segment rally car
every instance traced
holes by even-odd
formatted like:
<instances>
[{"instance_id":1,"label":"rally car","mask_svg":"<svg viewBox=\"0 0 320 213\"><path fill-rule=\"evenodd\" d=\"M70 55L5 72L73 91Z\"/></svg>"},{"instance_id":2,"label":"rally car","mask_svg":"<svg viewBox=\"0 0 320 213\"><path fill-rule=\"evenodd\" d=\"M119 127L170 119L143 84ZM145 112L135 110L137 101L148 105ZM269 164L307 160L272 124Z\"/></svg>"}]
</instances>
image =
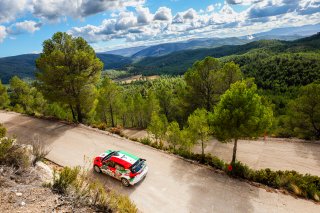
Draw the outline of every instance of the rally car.
<instances>
[{"instance_id":1,"label":"rally car","mask_svg":"<svg viewBox=\"0 0 320 213\"><path fill-rule=\"evenodd\" d=\"M115 151L109 150L94 158L93 167L96 172L100 173L104 173L113 177L121 181L124 186L128 186L133 185L137 183L143 179L147 175L148 169L145 159L139 158L135 156L124 151Z\"/></svg>"}]
</instances>

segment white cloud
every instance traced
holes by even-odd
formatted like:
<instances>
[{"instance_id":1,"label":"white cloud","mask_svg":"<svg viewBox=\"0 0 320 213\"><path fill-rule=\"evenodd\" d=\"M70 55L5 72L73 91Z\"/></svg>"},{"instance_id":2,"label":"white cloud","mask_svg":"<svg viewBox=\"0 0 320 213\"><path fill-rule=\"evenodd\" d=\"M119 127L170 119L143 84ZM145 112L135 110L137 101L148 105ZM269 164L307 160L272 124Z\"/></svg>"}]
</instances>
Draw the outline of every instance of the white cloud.
<instances>
[{"instance_id":1,"label":"white cloud","mask_svg":"<svg viewBox=\"0 0 320 213\"><path fill-rule=\"evenodd\" d=\"M160 7L156 12L152 13L145 5L146 0L33 0L0 0L0 23L4 23L1 29L0 36L0 41L12 34L18 34L27 32L32 33L39 29L42 22L53 22L65 19L69 17L81 19L94 14L106 11L110 11L112 15L97 26L92 25L88 25L80 27L74 27L68 32L76 36L82 36L90 42L108 41L114 39L122 39L129 43L167 41L174 39L180 39L188 37L201 36L227 36L244 33L251 34L260 31L277 27L295 25L303 23L319 23L320 5L320 0L226 0L224 4L218 3L210 5L197 12L193 8L173 14L170 8L166 7ZM38 21L24 21L16 23L10 22L22 15L25 13L32 14ZM234 4L250 5L247 9L241 12L237 12L232 9ZM126 7L135 7L129 10Z\"/></svg>"},{"instance_id":2,"label":"white cloud","mask_svg":"<svg viewBox=\"0 0 320 213\"><path fill-rule=\"evenodd\" d=\"M192 8L191 8L187 10L183 16L184 19L193 19L197 17L197 12Z\"/></svg>"},{"instance_id":3,"label":"white cloud","mask_svg":"<svg viewBox=\"0 0 320 213\"><path fill-rule=\"evenodd\" d=\"M27 0L0 0L0 23L3 23L11 21L16 19L17 15L18 15L26 10L27 6Z\"/></svg>"},{"instance_id":4,"label":"white cloud","mask_svg":"<svg viewBox=\"0 0 320 213\"><path fill-rule=\"evenodd\" d=\"M34 21L30 21L26 20L27 21L19 22L18 22L14 24L9 27L8 26L7 32L8 34L15 35L24 33L28 32L29 33L33 33L38 30L39 30L42 24Z\"/></svg>"},{"instance_id":5,"label":"white cloud","mask_svg":"<svg viewBox=\"0 0 320 213\"><path fill-rule=\"evenodd\" d=\"M213 12L215 8L214 5L209 5L206 10L208 12Z\"/></svg>"},{"instance_id":6,"label":"white cloud","mask_svg":"<svg viewBox=\"0 0 320 213\"><path fill-rule=\"evenodd\" d=\"M171 9L166 7L160 7L156 12L154 16L154 20L165 21L171 22L170 21L172 20L172 16Z\"/></svg>"},{"instance_id":7,"label":"white cloud","mask_svg":"<svg viewBox=\"0 0 320 213\"><path fill-rule=\"evenodd\" d=\"M225 1L229 4L237 4L248 5L264 1L267 1L265 0L227 0Z\"/></svg>"},{"instance_id":8,"label":"white cloud","mask_svg":"<svg viewBox=\"0 0 320 213\"><path fill-rule=\"evenodd\" d=\"M138 23L143 24L147 24L151 22L153 18L153 14L150 13L149 8L145 8L141 6L137 6L139 7L136 7L136 11L138 15L137 19L138 21Z\"/></svg>"},{"instance_id":9,"label":"white cloud","mask_svg":"<svg viewBox=\"0 0 320 213\"><path fill-rule=\"evenodd\" d=\"M6 27L0 25L0 43L3 42L3 41L6 37L7 36Z\"/></svg>"},{"instance_id":10,"label":"white cloud","mask_svg":"<svg viewBox=\"0 0 320 213\"><path fill-rule=\"evenodd\" d=\"M172 19L171 9L164 7L160 7L153 15L147 8L137 7L135 12L120 12L113 18L104 20L101 25L97 26L88 25L83 27L73 28L68 32L76 36L82 36L91 42L95 42L108 41L114 39L120 39L125 40L127 44L138 45L149 43L153 43L187 39L186 38L216 36L225 37L247 35L279 27L304 25L303 20L305 20L305 24L314 24L319 23L320 11L315 11L319 6L320 0L269 0L265 1L257 1L247 9L241 12L237 12L228 4L220 5L216 4L212 6L216 9L220 8L218 12L211 11L210 9L202 12L197 12L191 8L189 10L176 13ZM276 9L270 12L270 7L274 7Z\"/></svg>"}]
</instances>

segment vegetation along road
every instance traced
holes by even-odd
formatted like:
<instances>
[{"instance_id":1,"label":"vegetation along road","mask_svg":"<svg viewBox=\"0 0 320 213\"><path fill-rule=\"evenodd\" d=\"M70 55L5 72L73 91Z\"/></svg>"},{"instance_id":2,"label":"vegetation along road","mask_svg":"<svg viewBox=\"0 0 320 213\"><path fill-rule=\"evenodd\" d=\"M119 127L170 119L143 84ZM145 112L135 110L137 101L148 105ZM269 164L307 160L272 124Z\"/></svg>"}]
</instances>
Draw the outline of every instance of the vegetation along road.
<instances>
[{"instance_id":1,"label":"vegetation along road","mask_svg":"<svg viewBox=\"0 0 320 213\"><path fill-rule=\"evenodd\" d=\"M95 174L96 177L102 180L109 186L129 196L137 205L142 212L187 212L305 212L320 212L320 206L308 200L294 198L293 196L285 195L281 193L269 192L264 189L256 187L242 181L217 173L206 167L193 164L173 156L134 142L113 136L81 126L75 126L69 125L59 122L37 119L10 112L0 111L0 123L3 123L8 129L9 135L16 135L19 142L24 143L30 141L34 134L38 134L40 138L43 142L47 143L51 150L47 158L64 166L71 166L84 165L84 155L90 160L95 156L107 149L124 150L142 157L146 158L150 169L149 173L145 180L138 185L128 188L123 188L120 182L104 175Z\"/></svg>"}]
</instances>

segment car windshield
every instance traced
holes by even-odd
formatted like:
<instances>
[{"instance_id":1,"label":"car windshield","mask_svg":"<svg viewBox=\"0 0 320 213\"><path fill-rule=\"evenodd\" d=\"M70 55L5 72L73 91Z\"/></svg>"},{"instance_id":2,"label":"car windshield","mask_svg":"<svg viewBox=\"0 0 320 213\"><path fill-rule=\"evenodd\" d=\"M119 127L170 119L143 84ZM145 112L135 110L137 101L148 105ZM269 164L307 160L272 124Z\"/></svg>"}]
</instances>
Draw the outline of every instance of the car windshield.
<instances>
[{"instance_id":1,"label":"car windshield","mask_svg":"<svg viewBox=\"0 0 320 213\"><path fill-rule=\"evenodd\" d=\"M102 161L103 161L107 160L113 156L117 156L120 154L116 151L114 151L110 153L104 157Z\"/></svg>"},{"instance_id":2,"label":"car windshield","mask_svg":"<svg viewBox=\"0 0 320 213\"><path fill-rule=\"evenodd\" d=\"M140 159L136 161L131 167L131 172L135 173L138 172L143 168L145 160L144 159Z\"/></svg>"}]
</instances>

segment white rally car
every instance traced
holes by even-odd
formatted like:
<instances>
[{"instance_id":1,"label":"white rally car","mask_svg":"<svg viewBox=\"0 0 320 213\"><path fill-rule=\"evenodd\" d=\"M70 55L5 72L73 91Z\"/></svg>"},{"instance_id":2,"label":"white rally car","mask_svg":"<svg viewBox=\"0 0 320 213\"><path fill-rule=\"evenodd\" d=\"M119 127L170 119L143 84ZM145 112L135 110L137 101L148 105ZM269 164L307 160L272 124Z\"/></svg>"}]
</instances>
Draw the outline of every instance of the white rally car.
<instances>
[{"instance_id":1,"label":"white rally car","mask_svg":"<svg viewBox=\"0 0 320 213\"><path fill-rule=\"evenodd\" d=\"M115 151L109 150L104 153L94 158L93 166L95 171L99 173L104 173L109 175L121 181L124 186L128 186L133 185L137 183L143 179L147 175L148 169L145 159L139 158L134 155L128 153L124 151Z\"/></svg>"}]
</instances>

